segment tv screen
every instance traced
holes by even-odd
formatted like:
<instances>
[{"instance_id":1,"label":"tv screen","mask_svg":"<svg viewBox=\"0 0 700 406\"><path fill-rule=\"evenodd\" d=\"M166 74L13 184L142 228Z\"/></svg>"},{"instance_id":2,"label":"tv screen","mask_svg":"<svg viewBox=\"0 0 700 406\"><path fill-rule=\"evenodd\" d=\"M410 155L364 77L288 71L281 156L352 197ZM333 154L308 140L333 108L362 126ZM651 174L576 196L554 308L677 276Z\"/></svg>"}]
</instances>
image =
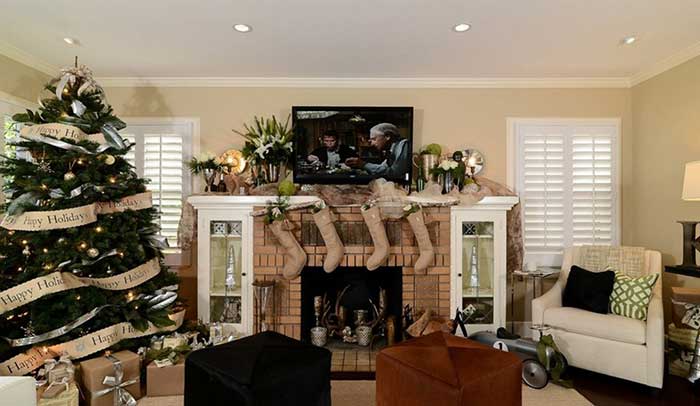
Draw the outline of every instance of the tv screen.
<instances>
[{"instance_id":1,"label":"tv screen","mask_svg":"<svg viewBox=\"0 0 700 406\"><path fill-rule=\"evenodd\" d=\"M365 184L376 178L383 178L401 184L410 184L411 180L413 107L311 107L295 106L292 110L293 123L295 133L294 144L294 183L309 184L321 183L330 184Z\"/></svg>"}]
</instances>

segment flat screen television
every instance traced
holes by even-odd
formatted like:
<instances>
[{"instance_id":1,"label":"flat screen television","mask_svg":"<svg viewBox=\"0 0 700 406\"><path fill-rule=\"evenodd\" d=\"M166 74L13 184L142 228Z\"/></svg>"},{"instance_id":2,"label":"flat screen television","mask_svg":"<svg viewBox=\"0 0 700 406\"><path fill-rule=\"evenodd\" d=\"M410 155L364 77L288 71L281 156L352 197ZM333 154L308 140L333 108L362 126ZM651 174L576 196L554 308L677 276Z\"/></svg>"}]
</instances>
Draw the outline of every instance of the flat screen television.
<instances>
[{"instance_id":1,"label":"flat screen television","mask_svg":"<svg viewBox=\"0 0 700 406\"><path fill-rule=\"evenodd\" d=\"M294 143L294 182L304 184L368 184L372 179L383 178L403 185L411 183L412 160L413 107L319 107L295 106L291 109L295 134Z\"/></svg>"}]
</instances>

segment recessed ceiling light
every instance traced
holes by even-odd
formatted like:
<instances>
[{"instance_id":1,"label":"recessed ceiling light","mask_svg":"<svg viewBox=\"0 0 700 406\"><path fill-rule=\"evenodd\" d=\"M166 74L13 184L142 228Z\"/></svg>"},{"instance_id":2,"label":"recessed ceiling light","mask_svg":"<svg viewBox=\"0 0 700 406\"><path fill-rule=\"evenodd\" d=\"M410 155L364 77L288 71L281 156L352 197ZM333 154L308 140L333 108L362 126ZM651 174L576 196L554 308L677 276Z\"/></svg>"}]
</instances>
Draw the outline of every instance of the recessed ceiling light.
<instances>
[{"instance_id":1,"label":"recessed ceiling light","mask_svg":"<svg viewBox=\"0 0 700 406\"><path fill-rule=\"evenodd\" d=\"M251 31L252 30L251 26L244 24L236 24L232 27L237 31L242 33L246 33Z\"/></svg>"},{"instance_id":2,"label":"recessed ceiling light","mask_svg":"<svg viewBox=\"0 0 700 406\"><path fill-rule=\"evenodd\" d=\"M456 25L453 28L454 31L459 32L464 32L468 31L471 27L471 24L461 23Z\"/></svg>"},{"instance_id":3,"label":"recessed ceiling light","mask_svg":"<svg viewBox=\"0 0 700 406\"><path fill-rule=\"evenodd\" d=\"M629 36L627 37L626 37L621 40L621 44L626 45L630 45L636 42L637 38L634 36Z\"/></svg>"},{"instance_id":4,"label":"recessed ceiling light","mask_svg":"<svg viewBox=\"0 0 700 406\"><path fill-rule=\"evenodd\" d=\"M64 37L63 40L66 43L70 45L78 45L81 43L77 39L69 37Z\"/></svg>"}]
</instances>

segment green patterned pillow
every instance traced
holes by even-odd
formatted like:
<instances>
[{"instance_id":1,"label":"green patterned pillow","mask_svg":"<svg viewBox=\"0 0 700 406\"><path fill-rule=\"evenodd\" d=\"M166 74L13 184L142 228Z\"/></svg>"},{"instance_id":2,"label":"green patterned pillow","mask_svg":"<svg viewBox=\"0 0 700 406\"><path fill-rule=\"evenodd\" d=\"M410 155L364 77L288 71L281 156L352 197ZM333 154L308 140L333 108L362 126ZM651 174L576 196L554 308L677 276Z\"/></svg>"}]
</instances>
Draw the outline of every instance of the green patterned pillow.
<instances>
[{"instance_id":1,"label":"green patterned pillow","mask_svg":"<svg viewBox=\"0 0 700 406\"><path fill-rule=\"evenodd\" d=\"M647 317L648 306L651 299L653 287L660 274L653 274L636 278L632 278L616 270L616 275L613 290L610 297L610 313L640 320L646 321Z\"/></svg>"}]
</instances>

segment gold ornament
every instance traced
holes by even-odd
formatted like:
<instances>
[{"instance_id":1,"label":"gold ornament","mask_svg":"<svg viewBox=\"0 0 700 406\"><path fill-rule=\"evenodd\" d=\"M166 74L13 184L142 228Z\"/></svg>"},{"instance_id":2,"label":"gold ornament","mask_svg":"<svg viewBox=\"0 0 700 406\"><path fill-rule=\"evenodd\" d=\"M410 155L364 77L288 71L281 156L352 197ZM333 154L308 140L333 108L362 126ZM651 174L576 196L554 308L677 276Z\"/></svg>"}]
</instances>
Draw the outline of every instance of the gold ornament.
<instances>
[{"instance_id":1,"label":"gold ornament","mask_svg":"<svg viewBox=\"0 0 700 406\"><path fill-rule=\"evenodd\" d=\"M114 156L110 155L105 155L104 161L106 165L112 165L114 164L116 160Z\"/></svg>"},{"instance_id":2,"label":"gold ornament","mask_svg":"<svg viewBox=\"0 0 700 406\"><path fill-rule=\"evenodd\" d=\"M229 171L233 174L239 174L243 172L246 168L247 162L240 151L235 149L230 149L223 153L219 158L224 165L230 168Z\"/></svg>"},{"instance_id":3,"label":"gold ornament","mask_svg":"<svg viewBox=\"0 0 700 406\"><path fill-rule=\"evenodd\" d=\"M74 179L75 179L76 175L71 171L70 171L64 174L64 180L66 181L70 181Z\"/></svg>"},{"instance_id":4,"label":"gold ornament","mask_svg":"<svg viewBox=\"0 0 700 406\"><path fill-rule=\"evenodd\" d=\"M87 254L90 258L94 258L98 256L99 254L99 250L95 248L91 248L87 250Z\"/></svg>"}]
</instances>

